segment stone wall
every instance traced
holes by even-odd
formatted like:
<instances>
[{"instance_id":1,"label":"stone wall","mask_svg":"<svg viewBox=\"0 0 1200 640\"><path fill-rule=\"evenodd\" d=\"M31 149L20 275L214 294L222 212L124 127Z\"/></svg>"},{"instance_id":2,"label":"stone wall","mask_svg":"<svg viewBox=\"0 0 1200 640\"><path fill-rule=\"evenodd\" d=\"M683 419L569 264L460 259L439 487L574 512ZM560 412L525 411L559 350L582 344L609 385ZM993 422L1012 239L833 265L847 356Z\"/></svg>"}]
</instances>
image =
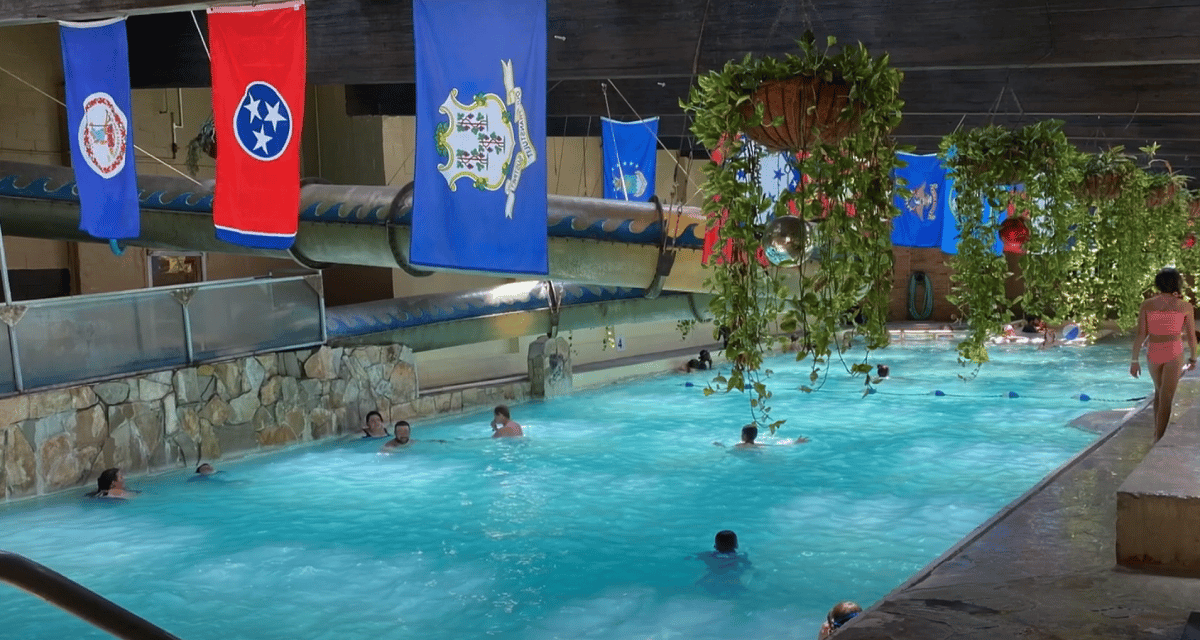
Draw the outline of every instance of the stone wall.
<instances>
[{"instance_id":1,"label":"stone wall","mask_svg":"<svg viewBox=\"0 0 1200 640\"><path fill-rule=\"evenodd\" d=\"M369 411L378 410L392 421L460 411L469 407L520 401L527 396L527 383L457 390L418 398L412 351L402 345L346 348L320 348L256 356L68 388L24 394L0 399L0 482L5 500L35 496L78 486L91 486L103 468L120 467L130 475L183 467L279 445L315 440L357 429Z\"/></svg>"}]
</instances>

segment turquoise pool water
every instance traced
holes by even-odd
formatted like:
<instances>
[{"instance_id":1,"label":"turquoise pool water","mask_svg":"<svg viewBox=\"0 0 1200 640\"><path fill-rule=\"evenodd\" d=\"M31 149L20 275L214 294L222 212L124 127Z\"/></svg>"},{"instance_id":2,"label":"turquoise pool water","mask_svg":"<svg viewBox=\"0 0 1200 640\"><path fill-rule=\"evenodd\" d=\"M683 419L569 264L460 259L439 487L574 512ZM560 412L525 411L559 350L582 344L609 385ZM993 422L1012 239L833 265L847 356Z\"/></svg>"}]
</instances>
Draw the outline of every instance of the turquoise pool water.
<instances>
[{"instance_id":1,"label":"turquoise pool water","mask_svg":"<svg viewBox=\"0 0 1200 640\"><path fill-rule=\"evenodd\" d=\"M775 413L790 422L759 451L730 451L711 442L735 443L747 414L744 396L702 397L700 373L670 375L515 408L513 417L527 426L524 440L490 441L487 411L414 426L414 437L425 441L395 455L378 455L379 440L324 443L237 462L220 463L225 481L187 482L187 472L131 480L146 493L127 503L84 501L76 494L31 501L0 510L0 546L48 565L187 640L363 640L386 637L443 640L489 637L515 640L813 638L829 606L843 598L870 605L1096 438L1066 424L1084 412L1136 404L1080 402L1073 395L1123 399L1146 394L1151 383L1127 377L1127 347L1064 348L1042 353L1027 347L992 348L994 359L972 382L961 382L952 346L943 343L889 349L877 360L891 365L892 377L863 399L861 381L836 374L814 395L793 391L808 375L785 356L774 360ZM4 636L26 640L111 637L24 593L3 585L0 608ZM711 549L716 530L734 529L754 566L737 576L713 576L694 555ZM808 444L782 446L802 433Z\"/></svg>"}]
</instances>

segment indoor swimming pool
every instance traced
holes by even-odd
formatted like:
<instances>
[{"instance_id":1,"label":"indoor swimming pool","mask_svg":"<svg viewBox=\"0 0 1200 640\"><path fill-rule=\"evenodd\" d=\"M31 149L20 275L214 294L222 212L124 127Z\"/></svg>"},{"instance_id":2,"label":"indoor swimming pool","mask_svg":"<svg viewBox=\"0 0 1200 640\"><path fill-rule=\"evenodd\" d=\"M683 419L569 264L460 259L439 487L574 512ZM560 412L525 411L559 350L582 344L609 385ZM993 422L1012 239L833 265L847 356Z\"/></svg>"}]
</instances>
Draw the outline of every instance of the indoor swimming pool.
<instances>
[{"instance_id":1,"label":"indoor swimming pool","mask_svg":"<svg viewBox=\"0 0 1200 640\"><path fill-rule=\"evenodd\" d=\"M1028 347L991 347L993 360L971 381L960 380L952 343L944 342L889 348L872 359L890 365L891 376L863 398L863 381L836 370L816 393L803 394L809 370L786 355L772 359L775 417L789 420L777 435L762 434L758 450L730 449L749 416L744 395L703 397L704 372L666 375L511 408L527 434L523 439L491 440L490 409L435 421L414 421L414 445L393 454L378 454L382 440L329 441L236 462L215 461L221 473L207 481L189 481L191 470L129 479L143 494L129 502L84 500L80 490L0 508L0 549L20 553L68 576L186 640L364 640L378 638L548 640L727 640L731 638L814 638L829 606L846 598L868 607L1097 438L1068 424L1083 412L1132 407L1152 388L1149 380L1128 377L1128 346L1109 345L1041 351ZM0 609L6 636L23 640L98 639L111 637L24 592L3 585ZM712 550L713 535L720 529L735 530L750 567L717 576L696 554Z\"/></svg>"}]
</instances>

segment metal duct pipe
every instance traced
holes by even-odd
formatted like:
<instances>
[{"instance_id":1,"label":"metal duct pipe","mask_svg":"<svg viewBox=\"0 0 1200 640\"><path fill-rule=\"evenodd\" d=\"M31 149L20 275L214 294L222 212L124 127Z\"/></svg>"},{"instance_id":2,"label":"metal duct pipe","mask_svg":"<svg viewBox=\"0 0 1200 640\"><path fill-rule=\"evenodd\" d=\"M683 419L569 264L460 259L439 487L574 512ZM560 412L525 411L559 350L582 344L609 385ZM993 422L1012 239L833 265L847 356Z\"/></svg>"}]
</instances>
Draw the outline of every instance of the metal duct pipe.
<instances>
[{"instance_id":1,"label":"metal duct pipe","mask_svg":"<svg viewBox=\"0 0 1200 640\"><path fill-rule=\"evenodd\" d=\"M254 249L216 241L212 228L212 182L199 185L179 177L146 176L139 178L142 228L141 237L122 242L127 245L158 249L243 254L293 259L307 267L319 268L333 264L351 264L403 269L414 276L433 270L408 263L411 216L411 187L308 184L302 187L299 232L291 251ZM672 271L662 284L664 290L704 292L700 259L705 221L695 206L667 212L661 223L654 204L552 195L548 197L549 278L635 288L648 287L654 279L663 238L680 253ZM78 200L71 168L0 161L0 224L13 235L80 242L103 242L78 230ZM512 274L495 273L496 278Z\"/></svg>"},{"instance_id":2,"label":"metal duct pipe","mask_svg":"<svg viewBox=\"0 0 1200 640\"><path fill-rule=\"evenodd\" d=\"M337 346L404 343L416 352L492 340L606 326L624 323L691 319L703 321L709 319L707 312L711 294L666 294L648 300L641 289L614 288L540 281L511 283L487 289L430 295L336 307L328 310L329 344Z\"/></svg>"}]
</instances>

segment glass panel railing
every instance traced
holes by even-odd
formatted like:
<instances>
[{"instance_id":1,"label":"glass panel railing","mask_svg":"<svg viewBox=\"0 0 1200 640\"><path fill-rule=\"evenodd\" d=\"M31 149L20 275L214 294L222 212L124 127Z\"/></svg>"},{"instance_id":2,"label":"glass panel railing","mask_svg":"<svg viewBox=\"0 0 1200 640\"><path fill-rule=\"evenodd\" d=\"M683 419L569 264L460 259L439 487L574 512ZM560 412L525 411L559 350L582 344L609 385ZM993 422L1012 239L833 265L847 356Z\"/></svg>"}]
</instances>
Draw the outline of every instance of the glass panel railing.
<instances>
[{"instance_id":1,"label":"glass panel railing","mask_svg":"<svg viewBox=\"0 0 1200 640\"><path fill-rule=\"evenodd\" d=\"M194 355L197 360L211 360L242 354L284 349L321 343L321 298L303 278L262 280L236 286L199 289L189 304Z\"/></svg>"},{"instance_id":2,"label":"glass panel railing","mask_svg":"<svg viewBox=\"0 0 1200 640\"><path fill-rule=\"evenodd\" d=\"M228 281L127 292L24 302L7 309L24 312L13 329L22 384L17 384L7 332L9 327L0 322L0 393L123 375L254 353L304 347L322 343L323 301L319 274L298 277ZM193 351L189 359L189 329Z\"/></svg>"},{"instance_id":3,"label":"glass panel railing","mask_svg":"<svg viewBox=\"0 0 1200 640\"><path fill-rule=\"evenodd\" d=\"M111 297L57 299L49 303L28 303L26 313L14 328L24 385L27 389L148 370L181 366L187 363L183 314L180 304L167 292L151 291Z\"/></svg>"},{"instance_id":4,"label":"glass panel railing","mask_svg":"<svg viewBox=\"0 0 1200 640\"><path fill-rule=\"evenodd\" d=\"M9 336L10 330L7 324L0 323L0 394L12 393L16 391L16 384L15 380L12 353Z\"/></svg>"}]
</instances>

